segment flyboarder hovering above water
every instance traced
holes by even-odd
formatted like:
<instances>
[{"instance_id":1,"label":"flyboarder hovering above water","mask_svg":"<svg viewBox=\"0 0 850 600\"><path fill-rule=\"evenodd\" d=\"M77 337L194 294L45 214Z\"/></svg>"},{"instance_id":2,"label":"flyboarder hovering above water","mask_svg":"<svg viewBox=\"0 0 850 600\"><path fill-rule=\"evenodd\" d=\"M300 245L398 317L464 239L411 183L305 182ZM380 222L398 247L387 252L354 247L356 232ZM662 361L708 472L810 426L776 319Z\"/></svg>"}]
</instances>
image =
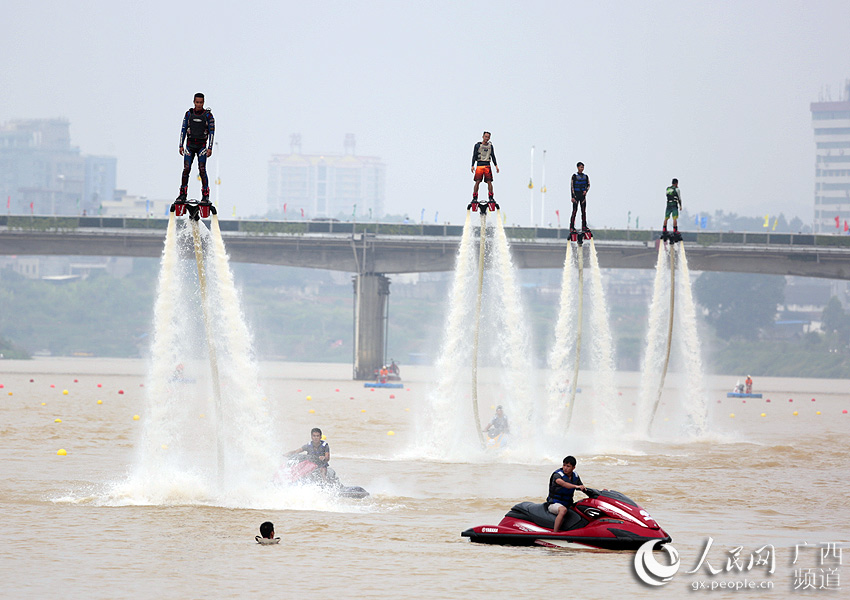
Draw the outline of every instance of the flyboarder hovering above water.
<instances>
[{"instance_id":1,"label":"flyboarder hovering above water","mask_svg":"<svg viewBox=\"0 0 850 600\"><path fill-rule=\"evenodd\" d=\"M678 231L677 224L679 210L682 208L681 192L678 186L678 179L673 178L671 184L666 190L666 206L665 215L662 232L662 239L669 239L674 242L682 239ZM668 235L667 229L667 225L669 217L673 217L673 231L672 235Z\"/></svg>"},{"instance_id":2,"label":"flyboarder hovering above water","mask_svg":"<svg viewBox=\"0 0 850 600\"><path fill-rule=\"evenodd\" d=\"M491 162L497 173L499 173L499 169L493 146L490 142L491 133L484 130L482 141L475 144L472 157L471 171L474 175L474 185L472 201L468 206L467 210L471 209L476 212L480 207L486 211L488 207L492 211L500 207L495 203L493 187L493 176L491 168ZM478 198L479 185L483 180L488 186L488 203L479 203Z\"/></svg>"},{"instance_id":3,"label":"flyboarder hovering above water","mask_svg":"<svg viewBox=\"0 0 850 600\"><path fill-rule=\"evenodd\" d=\"M204 108L204 93L195 93L193 102L194 106L185 113L182 124L179 147L179 153L185 158L180 191L177 201L185 202L187 198L188 182L192 164L197 154L199 173L202 184L202 202L209 203L209 183L206 168L206 159L212 155L215 126L214 117L209 109Z\"/></svg>"},{"instance_id":4,"label":"flyboarder hovering above water","mask_svg":"<svg viewBox=\"0 0 850 600\"><path fill-rule=\"evenodd\" d=\"M583 239L591 239L592 235L587 225L586 214L586 197L590 187L589 176L584 173L584 162L577 162L577 173L573 174L571 178L571 191L572 211L570 221L570 230L571 240L576 241L580 244ZM580 235L575 228L575 221L577 212L579 205L581 209L582 231Z\"/></svg>"}]
</instances>

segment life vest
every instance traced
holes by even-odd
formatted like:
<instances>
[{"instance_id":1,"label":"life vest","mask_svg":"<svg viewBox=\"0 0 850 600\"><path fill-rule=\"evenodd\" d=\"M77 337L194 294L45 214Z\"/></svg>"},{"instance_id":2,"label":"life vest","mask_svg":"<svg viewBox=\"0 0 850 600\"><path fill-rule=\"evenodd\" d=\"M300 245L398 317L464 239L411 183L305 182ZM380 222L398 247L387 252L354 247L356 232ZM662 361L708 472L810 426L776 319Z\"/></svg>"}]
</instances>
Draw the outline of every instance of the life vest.
<instances>
[{"instance_id":1,"label":"life vest","mask_svg":"<svg viewBox=\"0 0 850 600\"><path fill-rule=\"evenodd\" d=\"M666 195L667 203L674 204L678 204L679 199L678 188L671 186L666 189Z\"/></svg>"},{"instance_id":2,"label":"life vest","mask_svg":"<svg viewBox=\"0 0 850 600\"><path fill-rule=\"evenodd\" d=\"M566 488L557 484L555 479L562 479L568 483L575 485L581 485L580 479L574 471L569 476L565 475L562 468L557 470L550 476L548 503L558 503L567 506L572 504L575 488Z\"/></svg>"},{"instance_id":3,"label":"life vest","mask_svg":"<svg viewBox=\"0 0 850 600\"><path fill-rule=\"evenodd\" d=\"M589 179L587 174L583 173L574 173L573 187L574 191L579 192L583 192L587 190L589 186Z\"/></svg>"},{"instance_id":4,"label":"life vest","mask_svg":"<svg viewBox=\"0 0 850 600\"><path fill-rule=\"evenodd\" d=\"M189 110L188 127L187 135L189 143L195 145L204 145L208 137L208 118L210 111L206 109L200 113L195 112L193 108Z\"/></svg>"}]
</instances>

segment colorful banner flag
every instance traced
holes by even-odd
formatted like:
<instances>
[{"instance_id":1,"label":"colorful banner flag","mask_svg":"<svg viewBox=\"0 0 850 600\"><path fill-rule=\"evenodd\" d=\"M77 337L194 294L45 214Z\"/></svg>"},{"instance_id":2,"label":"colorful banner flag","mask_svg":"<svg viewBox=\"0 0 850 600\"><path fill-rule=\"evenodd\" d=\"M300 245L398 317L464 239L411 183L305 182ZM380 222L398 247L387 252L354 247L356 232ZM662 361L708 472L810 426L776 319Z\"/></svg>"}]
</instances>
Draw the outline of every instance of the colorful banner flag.
<instances>
[{"instance_id":1,"label":"colorful banner flag","mask_svg":"<svg viewBox=\"0 0 850 600\"><path fill-rule=\"evenodd\" d=\"M707 227L707 223L708 219L707 216L702 216L700 220L700 225L701 229L706 229Z\"/></svg>"},{"instance_id":2,"label":"colorful banner flag","mask_svg":"<svg viewBox=\"0 0 850 600\"><path fill-rule=\"evenodd\" d=\"M844 222L844 232L847 232L849 228L848 229L848 224L846 220Z\"/></svg>"},{"instance_id":3,"label":"colorful banner flag","mask_svg":"<svg viewBox=\"0 0 850 600\"><path fill-rule=\"evenodd\" d=\"M283 207L283 211L285 215L287 211L287 203L284 203Z\"/></svg>"},{"instance_id":4,"label":"colorful banner flag","mask_svg":"<svg viewBox=\"0 0 850 600\"><path fill-rule=\"evenodd\" d=\"M533 182L531 178L530 177L528 185L528 189L533 189Z\"/></svg>"},{"instance_id":5,"label":"colorful banner flag","mask_svg":"<svg viewBox=\"0 0 850 600\"><path fill-rule=\"evenodd\" d=\"M304 209L302 208L300 209L301 215L301 216L303 219L305 215L304 214Z\"/></svg>"},{"instance_id":6,"label":"colorful banner flag","mask_svg":"<svg viewBox=\"0 0 850 600\"><path fill-rule=\"evenodd\" d=\"M30 206L31 214L34 214L34 204L31 200Z\"/></svg>"},{"instance_id":7,"label":"colorful banner flag","mask_svg":"<svg viewBox=\"0 0 850 600\"><path fill-rule=\"evenodd\" d=\"M434 222L435 224L438 223L438 217L439 211L435 212Z\"/></svg>"},{"instance_id":8,"label":"colorful banner flag","mask_svg":"<svg viewBox=\"0 0 850 600\"><path fill-rule=\"evenodd\" d=\"M769 214L766 214L764 217L764 222L763 226L764 228L768 228L769 226Z\"/></svg>"},{"instance_id":9,"label":"colorful banner flag","mask_svg":"<svg viewBox=\"0 0 850 600\"><path fill-rule=\"evenodd\" d=\"M560 228L560 214L559 210L557 210L555 211L558 223L558 228Z\"/></svg>"},{"instance_id":10,"label":"colorful banner flag","mask_svg":"<svg viewBox=\"0 0 850 600\"><path fill-rule=\"evenodd\" d=\"M778 224L778 217L776 217L773 224L772 229L772 231L775 231Z\"/></svg>"},{"instance_id":11,"label":"colorful banner flag","mask_svg":"<svg viewBox=\"0 0 850 600\"><path fill-rule=\"evenodd\" d=\"M838 215L836 215L834 219L835 220L836 228L839 228L840 226L840 216Z\"/></svg>"},{"instance_id":12,"label":"colorful banner flag","mask_svg":"<svg viewBox=\"0 0 850 600\"><path fill-rule=\"evenodd\" d=\"M424 222L424 218L425 208L422 208L420 217L420 221L421 223Z\"/></svg>"}]
</instances>

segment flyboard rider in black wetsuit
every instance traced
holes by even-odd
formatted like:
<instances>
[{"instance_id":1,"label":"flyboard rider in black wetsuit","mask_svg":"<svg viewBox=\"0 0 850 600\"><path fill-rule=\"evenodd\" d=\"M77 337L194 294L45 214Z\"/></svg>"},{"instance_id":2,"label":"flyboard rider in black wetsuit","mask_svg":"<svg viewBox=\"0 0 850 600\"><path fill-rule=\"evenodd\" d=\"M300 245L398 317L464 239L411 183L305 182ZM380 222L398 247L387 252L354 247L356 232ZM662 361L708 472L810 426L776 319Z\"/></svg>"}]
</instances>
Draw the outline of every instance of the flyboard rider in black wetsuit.
<instances>
[{"instance_id":1,"label":"flyboard rider in black wetsuit","mask_svg":"<svg viewBox=\"0 0 850 600\"><path fill-rule=\"evenodd\" d=\"M204 107L205 96L199 92L194 95L192 108L185 113L182 123L179 146L179 152L183 157L183 168L180 192L171 210L181 216L188 207L191 218L198 220L198 204L192 203L187 203L188 182L194 158L197 154L199 174L202 184L202 199L200 203L200 216L206 218L210 212L216 213L209 200L210 189L206 167L207 158L212 155L215 129L215 121L210 109Z\"/></svg>"},{"instance_id":2,"label":"flyboard rider in black wetsuit","mask_svg":"<svg viewBox=\"0 0 850 600\"><path fill-rule=\"evenodd\" d=\"M209 202L209 195L210 191L206 165L207 158L212 155L215 129L215 121L210 109L204 108L204 94L196 93L193 100L194 106L185 113L182 124L179 147L179 153L185 158L179 197L176 199L185 201L187 197L188 181L194 158L197 154L199 173L202 184L202 192L203 202Z\"/></svg>"},{"instance_id":3,"label":"flyboard rider in black wetsuit","mask_svg":"<svg viewBox=\"0 0 850 600\"><path fill-rule=\"evenodd\" d=\"M499 209L499 205L494 201L493 180L493 176L491 168L491 163L498 174L499 170L493 146L489 141L491 136L490 132L484 131L482 141L475 144L472 157L472 163L471 170L474 175L474 185L472 201L467 207L467 210L471 209L474 211L480 210L485 213L488 208L492 211ZM488 186L488 203L479 203L478 198L478 194L479 186L482 181L486 182Z\"/></svg>"}]
</instances>

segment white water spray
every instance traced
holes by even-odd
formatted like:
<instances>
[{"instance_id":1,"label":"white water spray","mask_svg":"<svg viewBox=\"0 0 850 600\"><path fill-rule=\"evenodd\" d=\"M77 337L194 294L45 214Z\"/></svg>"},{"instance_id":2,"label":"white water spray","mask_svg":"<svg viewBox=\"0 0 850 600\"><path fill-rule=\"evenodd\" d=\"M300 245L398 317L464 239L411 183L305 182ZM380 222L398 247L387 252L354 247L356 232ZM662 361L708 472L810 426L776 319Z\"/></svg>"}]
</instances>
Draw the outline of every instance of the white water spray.
<instances>
[{"instance_id":1,"label":"white water spray","mask_svg":"<svg viewBox=\"0 0 850 600\"><path fill-rule=\"evenodd\" d=\"M113 499L130 503L204 503L243 506L256 505L258 493L269 487L277 463L269 411L258 386L258 372L217 221L214 217L212 234L201 224L187 224L178 230L172 212L166 234L155 306L151 365L147 380L147 403L136 465L130 479L112 490ZM217 357L221 396L220 411L215 405L213 371L206 351ZM208 284L205 307L198 265L193 258L196 233L203 276ZM204 321L210 326L212 334L207 338Z\"/></svg>"},{"instance_id":2,"label":"white water spray","mask_svg":"<svg viewBox=\"0 0 850 600\"><path fill-rule=\"evenodd\" d=\"M572 244L567 243L562 278L558 318L556 323L554 343L548 357L549 375L547 385L546 432L548 436L561 436L565 433L564 429L566 404L570 385L576 385L571 381L575 347L573 331L575 321L574 306L576 294L574 281L575 265Z\"/></svg>"}]
</instances>

